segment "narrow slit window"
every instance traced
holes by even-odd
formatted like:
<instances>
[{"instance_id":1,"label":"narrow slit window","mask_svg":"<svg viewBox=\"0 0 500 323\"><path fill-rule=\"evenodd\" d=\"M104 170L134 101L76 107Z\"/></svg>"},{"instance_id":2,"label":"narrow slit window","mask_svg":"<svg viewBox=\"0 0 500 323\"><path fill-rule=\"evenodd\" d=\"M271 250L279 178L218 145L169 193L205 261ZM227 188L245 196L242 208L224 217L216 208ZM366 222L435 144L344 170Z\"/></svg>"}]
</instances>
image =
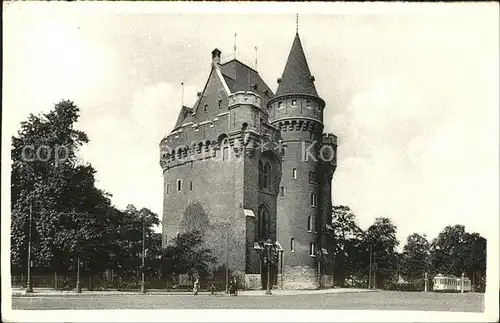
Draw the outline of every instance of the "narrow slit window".
<instances>
[{"instance_id":1,"label":"narrow slit window","mask_svg":"<svg viewBox=\"0 0 500 323\"><path fill-rule=\"evenodd\" d=\"M177 182L177 191L181 191L182 189L182 180L178 179Z\"/></svg>"},{"instance_id":2,"label":"narrow slit window","mask_svg":"<svg viewBox=\"0 0 500 323\"><path fill-rule=\"evenodd\" d=\"M218 103L218 107L221 108L222 108L222 100L219 100Z\"/></svg>"},{"instance_id":3,"label":"narrow slit window","mask_svg":"<svg viewBox=\"0 0 500 323\"><path fill-rule=\"evenodd\" d=\"M290 243L290 251L293 252L295 251L295 243L294 238L291 238Z\"/></svg>"},{"instance_id":4,"label":"narrow slit window","mask_svg":"<svg viewBox=\"0 0 500 323\"><path fill-rule=\"evenodd\" d=\"M293 179L297 179L297 169L295 168L293 168L292 173Z\"/></svg>"},{"instance_id":5,"label":"narrow slit window","mask_svg":"<svg viewBox=\"0 0 500 323\"><path fill-rule=\"evenodd\" d=\"M280 196L283 197L284 197L284 186L281 186L280 191Z\"/></svg>"},{"instance_id":6,"label":"narrow slit window","mask_svg":"<svg viewBox=\"0 0 500 323\"><path fill-rule=\"evenodd\" d=\"M167 184L166 189L166 194L169 194L170 186L170 184Z\"/></svg>"},{"instance_id":7,"label":"narrow slit window","mask_svg":"<svg viewBox=\"0 0 500 323\"><path fill-rule=\"evenodd\" d=\"M193 182L190 182L190 191L193 191Z\"/></svg>"}]
</instances>

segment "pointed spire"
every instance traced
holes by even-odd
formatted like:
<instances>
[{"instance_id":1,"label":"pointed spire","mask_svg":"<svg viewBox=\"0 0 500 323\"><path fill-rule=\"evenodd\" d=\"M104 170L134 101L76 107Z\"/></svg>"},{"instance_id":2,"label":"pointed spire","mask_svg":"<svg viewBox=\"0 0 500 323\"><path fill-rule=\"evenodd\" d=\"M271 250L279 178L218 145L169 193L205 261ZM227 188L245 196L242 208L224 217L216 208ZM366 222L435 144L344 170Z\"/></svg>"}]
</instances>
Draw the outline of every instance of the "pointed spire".
<instances>
[{"instance_id":1,"label":"pointed spire","mask_svg":"<svg viewBox=\"0 0 500 323\"><path fill-rule=\"evenodd\" d=\"M284 71L281 78L277 81L280 83L276 92L276 96L295 93L298 94L306 94L319 97L314 84L314 78L311 74L301 43L300 38L298 33L296 33Z\"/></svg>"}]
</instances>

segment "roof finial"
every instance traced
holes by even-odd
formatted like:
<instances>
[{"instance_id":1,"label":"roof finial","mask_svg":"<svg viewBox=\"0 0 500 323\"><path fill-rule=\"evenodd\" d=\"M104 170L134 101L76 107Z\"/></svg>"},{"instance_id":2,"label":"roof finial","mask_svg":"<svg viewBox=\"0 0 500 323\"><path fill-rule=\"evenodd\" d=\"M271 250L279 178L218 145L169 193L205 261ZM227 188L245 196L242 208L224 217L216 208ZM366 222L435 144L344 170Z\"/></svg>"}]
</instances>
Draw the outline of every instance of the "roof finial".
<instances>
[{"instance_id":1,"label":"roof finial","mask_svg":"<svg viewBox=\"0 0 500 323\"><path fill-rule=\"evenodd\" d=\"M234 59L236 59L236 49L237 51L236 41L237 33L235 33L234 36L234 48L233 46L234 52Z\"/></svg>"},{"instance_id":2,"label":"roof finial","mask_svg":"<svg viewBox=\"0 0 500 323\"><path fill-rule=\"evenodd\" d=\"M299 15L297 12L296 17L296 34L298 34L299 26Z\"/></svg>"}]
</instances>

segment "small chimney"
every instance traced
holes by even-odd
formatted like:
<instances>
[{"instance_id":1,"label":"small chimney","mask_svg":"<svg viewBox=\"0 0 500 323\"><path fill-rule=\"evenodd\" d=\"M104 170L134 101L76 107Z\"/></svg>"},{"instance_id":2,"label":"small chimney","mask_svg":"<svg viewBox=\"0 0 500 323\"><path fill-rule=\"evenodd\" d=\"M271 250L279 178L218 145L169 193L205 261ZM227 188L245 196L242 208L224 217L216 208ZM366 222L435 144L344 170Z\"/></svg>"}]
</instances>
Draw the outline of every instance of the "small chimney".
<instances>
[{"instance_id":1,"label":"small chimney","mask_svg":"<svg viewBox=\"0 0 500 323\"><path fill-rule=\"evenodd\" d=\"M215 64L220 64L221 56L221 51L219 49L215 48L212 52L212 62Z\"/></svg>"}]
</instances>

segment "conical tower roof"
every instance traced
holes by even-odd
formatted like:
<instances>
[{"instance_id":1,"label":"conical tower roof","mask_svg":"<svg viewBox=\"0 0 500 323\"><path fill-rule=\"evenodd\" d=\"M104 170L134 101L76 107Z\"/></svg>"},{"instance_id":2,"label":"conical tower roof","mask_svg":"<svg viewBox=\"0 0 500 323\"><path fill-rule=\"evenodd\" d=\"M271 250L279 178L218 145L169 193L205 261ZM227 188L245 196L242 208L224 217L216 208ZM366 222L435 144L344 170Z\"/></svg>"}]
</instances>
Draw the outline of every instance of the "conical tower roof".
<instances>
[{"instance_id":1,"label":"conical tower roof","mask_svg":"<svg viewBox=\"0 0 500 323\"><path fill-rule=\"evenodd\" d=\"M276 96L279 96L289 94L305 94L319 97L314 84L314 79L311 74L300 39L299 34L296 33L285 67L276 92Z\"/></svg>"}]
</instances>

